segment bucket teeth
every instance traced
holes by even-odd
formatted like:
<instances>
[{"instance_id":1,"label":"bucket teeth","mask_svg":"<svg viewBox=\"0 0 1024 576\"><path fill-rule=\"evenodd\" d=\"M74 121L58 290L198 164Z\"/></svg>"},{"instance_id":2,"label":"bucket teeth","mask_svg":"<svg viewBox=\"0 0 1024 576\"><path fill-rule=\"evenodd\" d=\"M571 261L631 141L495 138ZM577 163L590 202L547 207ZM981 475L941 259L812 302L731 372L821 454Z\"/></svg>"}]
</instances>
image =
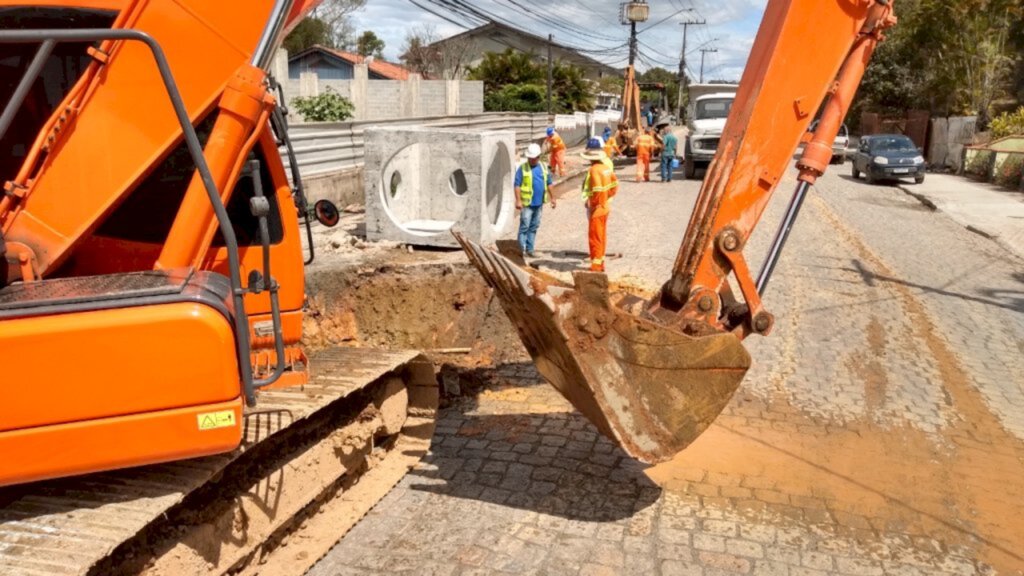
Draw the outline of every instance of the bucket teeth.
<instances>
[{"instance_id":1,"label":"bucket teeth","mask_svg":"<svg viewBox=\"0 0 1024 576\"><path fill-rule=\"evenodd\" d=\"M750 365L750 358L737 337L729 333L695 337L647 319L634 316L611 305L606 275L579 271L571 287L535 271L524 270L504 256L453 233L470 260L493 289L542 376L558 390L603 433L618 443L629 455L648 463L666 461L696 439L727 405Z\"/></svg>"}]
</instances>

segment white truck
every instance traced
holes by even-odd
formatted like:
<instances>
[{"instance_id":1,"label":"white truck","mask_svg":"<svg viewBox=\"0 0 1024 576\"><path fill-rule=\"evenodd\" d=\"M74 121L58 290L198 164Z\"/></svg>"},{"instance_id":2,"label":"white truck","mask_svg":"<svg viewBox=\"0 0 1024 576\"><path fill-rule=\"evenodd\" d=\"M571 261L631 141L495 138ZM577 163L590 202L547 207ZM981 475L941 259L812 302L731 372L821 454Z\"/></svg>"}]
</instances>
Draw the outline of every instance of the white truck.
<instances>
[{"instance_id":1,"label":"white truck","mask_svg":"<svg viewBox=\"0 0 1024 576\"><path fill-rule=\"evenodd\" d=\"M695 178L697 168L707 168L716 152L721 134L735 98L738 85L730 84L694 84L689 87L689 103L687 109L687 127L688 131L684 147L684 174L686 178Z\"/></svg>"}]
</instances>

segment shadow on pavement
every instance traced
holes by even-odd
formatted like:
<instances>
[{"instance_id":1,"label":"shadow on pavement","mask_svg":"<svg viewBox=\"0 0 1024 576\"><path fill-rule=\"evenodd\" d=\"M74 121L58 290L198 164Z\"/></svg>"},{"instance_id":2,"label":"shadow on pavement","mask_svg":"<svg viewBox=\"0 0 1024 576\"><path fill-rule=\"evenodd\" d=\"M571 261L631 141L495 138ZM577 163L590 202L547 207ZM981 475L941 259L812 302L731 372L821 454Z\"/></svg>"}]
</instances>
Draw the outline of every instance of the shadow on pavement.
<instances>
[{"instance_id":1,"label":"shadow on pavement","mask_svg":"<svg viewBox=\"0 0 1024 576\"><path fill-rule=\"evenodd\" d=\"M643 472L647 466L631 458L604 436L537 376L532 364L522 363L499 368L503 375L510 369L520 376L511 383L491 383L455 400L440 412L431 450L419 467L410 472L410 489L474 500L576 520L589 521L613 521L628 518L655 503L662 492ZM484 406L478 400L477 393L488 395ZM479 381L480 370L469 375Z\"/></svg>"},{"instance_id":2,"label":"shadow on pavement","mask_svg":"<svg viewBox=\"0 0 1024 576\"><path fill-rule=\"evenodd\" d=\"M983 289L979 291L986 297L973 296L936 287L928 286L878 274L870 270L858 259L852 259L853 268L847 270L857 272L868 286L874 286L877 281L901 285L928 293L976 302L1017 312L1024 312L1024 291L991 289ZM1015 279L1024 283L1024 273L1014 274Z\"/></svg>"}]
</instances>

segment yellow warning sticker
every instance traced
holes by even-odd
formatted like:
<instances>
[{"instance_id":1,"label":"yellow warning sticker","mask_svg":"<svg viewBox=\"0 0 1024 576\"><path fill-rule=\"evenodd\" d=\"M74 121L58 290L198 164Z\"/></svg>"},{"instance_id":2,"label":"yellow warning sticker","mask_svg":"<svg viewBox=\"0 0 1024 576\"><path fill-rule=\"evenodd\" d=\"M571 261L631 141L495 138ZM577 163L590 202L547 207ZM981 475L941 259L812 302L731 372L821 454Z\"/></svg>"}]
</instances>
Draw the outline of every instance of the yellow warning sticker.
<instances>
[{"instance_id":1,"label":"yellow warning sticker","mask_svg":"<svg viewBox=\"0 0 1024 576\"><path fill-rule=\"evenodd\" d=\"M233 427L236 423L235 412L230 410L198 414L197 417L199 430L203 431L228 427Z\"/></svg>"}]
</instances>

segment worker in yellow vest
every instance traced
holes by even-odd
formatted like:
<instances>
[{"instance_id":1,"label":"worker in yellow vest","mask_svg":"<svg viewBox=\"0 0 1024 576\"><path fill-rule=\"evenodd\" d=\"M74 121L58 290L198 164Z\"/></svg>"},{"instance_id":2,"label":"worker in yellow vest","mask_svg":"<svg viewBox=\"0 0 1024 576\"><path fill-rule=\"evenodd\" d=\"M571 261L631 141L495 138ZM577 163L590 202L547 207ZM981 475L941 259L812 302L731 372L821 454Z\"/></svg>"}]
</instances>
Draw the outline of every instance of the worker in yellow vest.
<instances>
[{"instance_id":1,"label":"worker in yellow vest","mask_svg":"<svg viewBox=\"0 0 1024 576\"><path fill-rule=\"evenodd\" d=\"M556 202L550 193L550 186L552 182L552 176L547 168L540 160L541 150L538 144L534 143L529 145L526 151L527 160L520 165L516 172L514 181L516 210L520 212L521 216L518 237L518 242L523 253L530 257L534 257L535 239L541 220L541 215L544 204L549 202L554 210Z\"/></svg>"}]
</instances>

